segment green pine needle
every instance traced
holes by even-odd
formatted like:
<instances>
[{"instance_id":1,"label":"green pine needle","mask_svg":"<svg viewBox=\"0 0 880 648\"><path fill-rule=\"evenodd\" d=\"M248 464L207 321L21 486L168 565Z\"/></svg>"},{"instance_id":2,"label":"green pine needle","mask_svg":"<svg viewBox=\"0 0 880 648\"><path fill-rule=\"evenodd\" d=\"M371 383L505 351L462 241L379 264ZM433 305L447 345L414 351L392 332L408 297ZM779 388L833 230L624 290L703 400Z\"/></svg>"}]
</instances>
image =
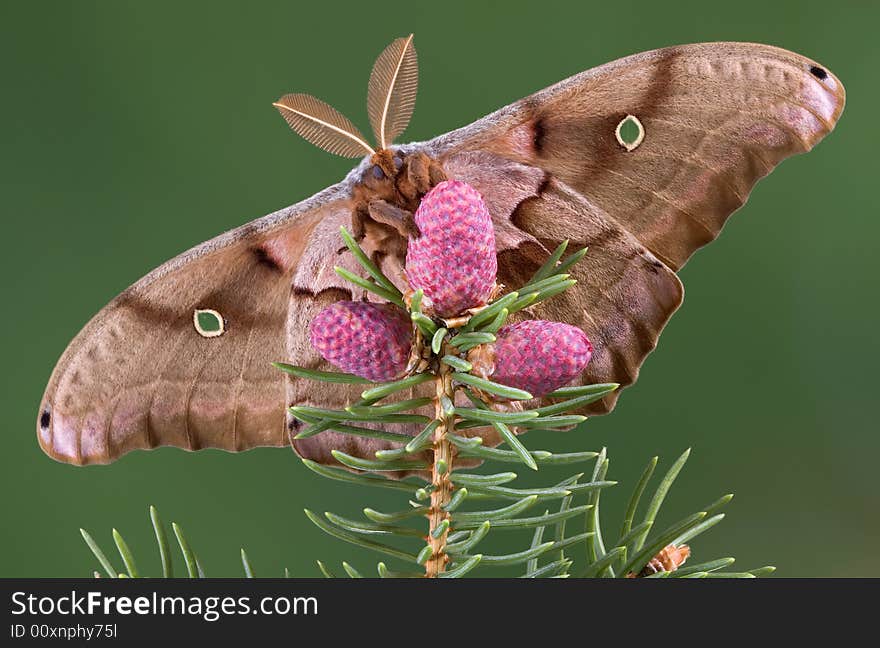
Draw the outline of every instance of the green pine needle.
<instances>
[{"instance_id":1,"label":"green pine needle","mask_svg":"<svg viewBox=\"0 0 880 648\"><path fill-rule=\"evenodd\" d=\"M406 308L404 302L398 290L392 291L372 281L363 278L339 266L335 266L334 270L339 276L356 285L402 308Z\"/></svg>"},{"instance_id":2,"label":"green pine needle","mask_svg":"<svg viewBox=\"0 0 880 648\"><path fill-rule=\"evenodd\" d=\"M306 515L312 523L327 534L354 545L366 548L398 558L408 562L412 562L416 559L411 555L394 547L363 538L359 535L336 526L322 519L318 515L307 509L303 509Z\"/></svg>"},{"instance_id":3,"label":"green pine needle","mask_svg":"<svg viewBox=\"0 0 880 648\"><path fill-rule=\"evenodd\" d=\"M332 383L355 384L370 384L373 381L350 374L338 372L317 371L280 362L272 362L273 366L287 373L300 378Z\"/></svg>"},{"instance_id":4,"label":"green pine needle","mask_svg":"<svg viewBox=\"0 0 880 648\"><path fill-rule=\"evenodd\" d=\"M139 573L133 555L128 545L120 533L115 528L111 530L113 538L127 571L129 577L134 578L139 578Z\"/></svg>"},{"instance_id":5,"label":"green pine needle","mask_svg":"<svg viewBox=\"0 0 880 648\"><path fill-rule=\"evenodd\" d=\"M192 551L183 531L177 523L172 522L172 528L178 542L182 555L183 555L189 578L199 578L199 571L195 556Z\"/></svg>"},{"instance_id":6,"label":"green pine needle","mask_svg":"<svg viewBox=\"0 0 880 648\"><path fill-rule=\"evenodd\" d=\"M346 245L360 264L373 278L378 284L398 297L402 297L401 293L396 287L367 256L344 226L340 227L340 233Z\"/></svg>"},{"instance_id":7,"label":"green pine needle","mask_svg":"<svg viewBox=\"0 0 880 648\"><path fill-rule=\"evenodd\" d=\"M362 393L362 398L367 399L379 399L401 390L411 388L428 381L436 379L431 373L423 373L421 374L416 374L400 380L379 385L367 390Z\"/></svg>"},{"instance_id":8,"label":"green pine needle","mask_svg":"<svg viewBox=\"0 0 880 648\"><path fill-rule=\"evenodd\" d=\"M106 574L111 578L118 578L119 574L112 565L98 545L87 531L81 528L80 532L87 545L103 568Z\"/></svg>"},{"instance_id":9,"label":"green pine needle","mask_svg":"<svg viewBox=\"0 0 880 648\"><path fill-rule=\"evenodd\" d=\"M448 329L442 327L437 329L432 338L431 345L432 351L435 355L440 353L442 347L443 341L448 333Z\"/></svg>"},{"instance_id":10,"label":"green pine needle","mask_svg":"<svg viewBox=\"0 0 880 648\"><path fill-rule=\"evenodd\" d=\"M466 560L452 569L447 570L439 575L440 578L460 578L472 570L479 565L483 557L480 553L470 557Z\"/></svg>"},{"instance_id":11,"label":"green pine needle","mask_svg":"<svg viewBox=\"0 0 880 648\"><path fill-rule=\"evenodd\" d=\"M240 552L242 565L246 578L254 578L253 570L251 565L247 554L244 548L241 548Z\"/></svg>"},{"instance_id":12,"label":"green pine needle","mask_svg":"<svg viewBox=\"0 0 880 648\"><path fill-rule=\"evenodd\" d=\"M566 239L559 245L540 268L536 272L530 281L532 283L539 281L548 277L557 272L557 265L568 246L569 241Z\"/></svg>"}]
</instances>

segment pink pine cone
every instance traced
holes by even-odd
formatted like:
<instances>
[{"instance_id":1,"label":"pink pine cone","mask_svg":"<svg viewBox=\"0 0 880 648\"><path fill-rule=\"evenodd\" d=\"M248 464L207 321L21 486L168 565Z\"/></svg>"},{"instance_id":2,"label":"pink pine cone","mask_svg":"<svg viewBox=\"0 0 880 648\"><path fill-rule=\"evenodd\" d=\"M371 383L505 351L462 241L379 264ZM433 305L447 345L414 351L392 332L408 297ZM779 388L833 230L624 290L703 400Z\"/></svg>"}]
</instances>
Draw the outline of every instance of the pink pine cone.
<instances>
[{"instance_id":1,"label":"pink pine cone","mask_svg":"<svg viewBox=\"0 0 880 648\"><path fill-rule=\"evenodd\" d=\"M310 327L310 342L323 358L343 371L374 381L386 381L399 378L406 368L410 355L413 335L411 321L405 312L394 305L347 301L339 301L325 308L312 321Z\"/></svg>"},{"instance_id":2,"label":"pink pine cone","mask_svg":"<svg viewBox=\"0 0 880 648\"><path fill-rule=\"evenodd\" d=\"M584 370L592 355L593 347L586 335L581 329L567 324L540 320L529 320L503 327L498 333L494 349L494 371L490 377L493 381L524 390L537 397L547 394L571 382Z\"/></svg>"},{"instance_id":3,"label":"pink pine cone","mask_svg":"<svg viewBox=\"0 0 880 648\"><path fill-rule=\"evenodd\" d=\"M423 289L425 310L438 316L448 318L460 315L469 309L485 304L495 286L497 263L494 228L491 217L479 193L465 182L448 180L440 183L424 196L414 215L414 219L421 236L409 239L406 260L406 275L413 290Z\"/></svg>"}]
</instances>

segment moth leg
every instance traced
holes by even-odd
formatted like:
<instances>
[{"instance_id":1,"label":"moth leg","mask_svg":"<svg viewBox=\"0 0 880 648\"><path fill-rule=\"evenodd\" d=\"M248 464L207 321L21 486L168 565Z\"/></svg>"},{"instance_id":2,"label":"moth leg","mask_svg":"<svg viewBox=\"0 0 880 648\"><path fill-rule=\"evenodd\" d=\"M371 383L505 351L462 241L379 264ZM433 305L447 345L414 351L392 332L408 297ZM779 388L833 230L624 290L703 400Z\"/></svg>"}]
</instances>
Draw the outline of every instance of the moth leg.
<instances>
[{"instance_id":1,"label":"moth leg","mask_svg":"<svg viewBox=\"0 0 880 648\"><path fill-rule=\"evenodd\" d=\"M352 212L351 225L352 223L353 236L356 241L360 241L365 237L367 221L371 216L360 207L356 207Z\"/></svg>"},{"instance_id":2,"label":"moth leg","mask_svg":"<svg viewBox=\"0 0 880 648\"><path fill-rule=\"evenodd\" d=\"M370 217L375 221L393 228L405 237L419 237L420 233L416 225L411 212L389 203L384 200L379 199L370 201L368 207Z\"/></svg>"}]
</instances>

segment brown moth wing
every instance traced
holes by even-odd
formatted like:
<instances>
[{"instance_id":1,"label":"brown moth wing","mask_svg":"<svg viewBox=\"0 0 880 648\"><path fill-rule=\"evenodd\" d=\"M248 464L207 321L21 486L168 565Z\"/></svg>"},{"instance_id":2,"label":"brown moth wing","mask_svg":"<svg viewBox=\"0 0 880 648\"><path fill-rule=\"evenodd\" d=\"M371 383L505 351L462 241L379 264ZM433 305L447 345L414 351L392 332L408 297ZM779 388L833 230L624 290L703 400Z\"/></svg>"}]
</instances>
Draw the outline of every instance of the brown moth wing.
<instances>
[{"instance_id":1,"label":"brown moth wing","mask_svg":"<svg viewBox=\"0 0 880 648\"><path fill-rule=\"evenodd\" d=\"M340 183L308 200L253 222L203 244L164 264L114 299L90 321L68 347L55 368L43 398L37 428L38 440L46 453L58 460L76 464L107 463L133 449L172 445L191 450L210 446L235 451L263 445L280 446L289 443L284 422L284 376L270 364L288 357L284 343L291 279L314 225L337 214L349 214L348 186ZM217 337L203 338L193 326L194 309L214 309L225 318L225 332Z\"/></svg>"},{"instance_id":2,"label":"brown moth wing","mask_svg":"<svg viewBox=\"0 0 880 648\"><path fill-rule=\"evenodd\" d=\"M628 230L673 270L680 268L694 251L717 236L729 215L743 204L754 184L785 157L807 151L832 130L844 107L844 87L826 68L800 55L771 46L745 43L709 43L672 47L635 55L583 72L502 109L470 125L426 143L426 153L439 157L466 150L488 151L544 170L584 195ZM644 126L645 139L634 151L627 151L615 138L615 127L628 115L635 115Z\"/></svg>"},{"instance_id":3,"label":"brown moth wing","mask_svg":"<svg viewBox=\"0 0 880 648\"><path fill-rule=\"evenodd\" d=\"M579 281L574 288L513 316L512 320L543 319L567 322L581 327L595 345L595 354L578 383L619 382L625 386L636 381L641 363L655 347L661 331L683 299L683 288L676 274L653 255L637 238L591 201L559 180L551 177L534 187L534 193L520 201L502 218L492 211L499 239L517 244L499 244L499 281L513 290L527 282L552 249L568 238L571 251L589 247L586 257L569 272ZM476 157L464 153L450 156L454 163L445 165L451 177L480 184L486 174L487 153ZM605 413L614 407L618 391L589 407L589 413ZM520 169L513 177L538 179L545 176ZM500 181L494 188L502 194L517 183Z\"/></svg>"},{"instance_id":4,"label":"brown moth wing","mask_svg":"<svg viewBox=\"0 0 880 648\"><path fill-rule=\"evenodd\" d=\"M822 66L796 54L770 46L738 43L711 43L668 48L639 54L581 73L500 110L471 125L426 143L426 152L443 160L471 151L487 152L544 170L554 179L536 200L526 201L509 216L512 223L550 249L568 237L591 248L575 275L581 282L570 291L532 310L527 315L580 324L595 338L597 353L579 382L633 382L643 361L679 300L668 269L678 270L696 249L716 238L729 215L744 203L753 185L785 157L807 151L833 129L843 109L845 96L842 84ZM515 252L500 253L500 280L515 288L525 280L535 252L527 242ZM638 117L646 133L641 144L630 152L616 140L615 127L629 114ZM617 393L590 407L592 413L609 412L616 400ZM630 236L607 229L611 221Z\"/></svg>"},{"instance_id":5,"label":"brown moth wing","mask_svg":"<svg viewBox=\"0 0 880 648\"><path fill-rule=\"evenodd\" d=\"M560 181L551 179L538 197L523 202L513 215L513 222L552 247L568 238L571 249L589 248L587 255L568 272L579 282L572 289L517 314L514 319L543 319L568 322L582 328L594 344L594 355L577 384L618 382L625 386L635 382L644 359L655 347L660 333L683 299L683 289L677 276L610 216L583 196ZM504 282L514 286L523 284L538 267L515 250L499 256L499 275ZM613 408L618 395L618 390L589 407L588 413L605 413Z\"/></svg>"}]
</instances>

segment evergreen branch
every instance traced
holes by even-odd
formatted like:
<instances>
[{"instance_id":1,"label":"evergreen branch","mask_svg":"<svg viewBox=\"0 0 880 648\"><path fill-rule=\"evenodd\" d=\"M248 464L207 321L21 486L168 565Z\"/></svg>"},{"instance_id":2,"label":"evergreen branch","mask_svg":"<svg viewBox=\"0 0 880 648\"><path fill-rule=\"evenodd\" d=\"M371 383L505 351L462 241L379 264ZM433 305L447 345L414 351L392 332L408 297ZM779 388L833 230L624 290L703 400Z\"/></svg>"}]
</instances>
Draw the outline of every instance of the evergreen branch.
<instances>
[{"instance_id":1,"label":"evergreen branch","mask_svg":"<svg viewBox=\"0 0 880 648\"><path fill-rule=\"evenodd\" d=\"M459 448L459 455L510 463L523 463L521 455L515 452L483 447L479 444L469 443L470 439L457 436L450 437L451 442ZM537 463L551 465L562 465L591 460L597 456L597 452L584 452L555 454L544 450L527 451Z\"/></svg>"},{"instance_id":2,"label":"evergreen branch","mask_svg":"<svg viewBox=\"0 0 880 648\"><path fill-rule=\"evenodd\" d=\"M487 520L478 525L467 535L467 539L460 542L447 544L446 549L447 553L466 553L473 549L479 542L487 536L491 526L491 522Z\"/></svg>"},{"instance_id":3,"label":"evergreen branch","mask_svg":"<svg viewBox=\"0 0 880 648\"><path fill-rule=\"evenodd\" d=\"M453 380L459 383L475 387L484 391L506 399L517 400L529 400L533 398L531 394L526 391L507 386L474 376L467 373L457 372L452 375Z\"/></svg>"},{"instance_id":4,"label":"evergreen branch","mask_svg":"<svg viewBox=\"0 0 880 648\"><path fill-rule=\"evenodd\" d=\"M543 525L563 521L576 516L589 510L593 506L588 504L563 510L556 513L539 516L524 518L505 518L493 520L492 525L493 529L532 529L537 528ZM456 520L456 529L464 529L475 528L480 525L475 522L462 521L459 516ZM560 535L559 541L565 539Z\"/></svg>"},{"instance_id":5,"label":"evergreen branch","mask_svg":"<svg viewBox=\"0 0 880 648\"><path fill-rule=\"evenodd\" d=\"M331 579L335 579L336 577L324 564L322 561L318 560L317 563L319 569L325 578Z\"/></svg>"},{"instance_id":6,"label":"evergreen branch","mask_svg":"<svg viewBox=\"0 0 880 648\"><path fill-rule=\"evenodd\" d=\"M340 266L335 266L334 270L339 276L356 285L404 309L405 305L398 290L392 291L372 281L363 278L355 274Z\"/></svg>"},{"instance_id":7,"label":"evergreen branch","mask_svg":"<svg viewBox=\"0 0 880 648\"><path fill-rule=\"evenodd\" d=\"M392 424L423 423L430 422L430 418L422 415L404 414L357 413L343 410L334 410L316 407L299 405L288 408L294 416L302 414L309 417L336 421L369 422ZM361 411L374 408L357 408Z\"/></svg>"},{"instance_id":8,"label":"evergreen branch","mask_svg":"<svg viewBox=\"0 0 880 648\"><path fill-rule=\"evenodd\" d=\"M388 570L384 562L379 562L377 565L377 571L380 578L422 578L424 574L413 572L401 572Z\"/></svg>"},{"instance_id":9,"label":"evergreen branch","mask_svg":"<svg viewBox=\"0 0 880 648\"><path fill-rule=\"evenodd\" d=\"M421 307L424 296L424 291L420 288L413 292L410 298L410 302L409 309L411 313L421 313Z\"/></svg>"},{"instance_id":10,"label":"evergreen branch","mask_svg":"<svg viewBox=\"0 0 880 648\"><path fill-rule=\"evenodd\" d=\"M633 556L625 563L622 569L622 574L633 573L638 574L654 555L688 530L701 522L705 517L705 512L698 512L671 526L650 542L635 551Z\"/></svg>"},{"instance_id":11,"label":"evergreen branch","mask_svg":"<svg viewBox=\"0 0 880 648\"><path fill-rule=\"evenodd\" d=\"M567 399L577 397L591 395L598 393L607 393L615 390L620 387L619 383L595 383L586 385L562 387L546 395L546 398L563 398Z\"/></svg>"},{"instance_id":12,"label":"evergreen branch","mask_svg":"<svg viewBox=\"0 0 880 648\"><path fill-rule=\"evenodd\" d=\"M599 504L601 489L589 492L588 501L593 505L586 515L586 531L594 533L586 544L587 552L587 563L591 565L605 556L605 548L601 532L601 528L599 520ZM602 481L607 473L609 461L604 447L597 458L591 482Z\"/></svg>"},{"instance_id":13,"label":"evergreen branch","mask_svg":"<svg viewBox=\"0 0 880 648\"><path fill-rule=\"evenodd\" d=\"M539 500L539 495L535 494L531 494L510 505L496 509L491 510L460 512L455 517L456 525L462 528L469 523L479 525L486 521L496 522L503 519L512 517L526 510L535 504Z\"/></svg>"},{"instance_id":14,"label":"evergreen branch","mask_svg":"<svg viewBox=\"0 0 880 648\"><path fill-rule=\"evenodd\" d=\"M629 540L624 543L623 538L628 536L632 527L632 523L639 503L642 495L654 471L658 461L658 457L654 456L649 462L642 474L634 489L626 508L623 524L620 533L620 539L617 544L628 544ZM653 521L649 521L648 529Z\"/></svg>"},{"instance_id":15,"label":"evergreen branch","mask_svg":"<svg viewBox=\"0 0 880 648\"><path fill-rule=\"evenodd\" d=\"M87 545L103 568L106 574L111 578L118 578L118 573L107 558L105 554L87 531L81 528L80 527L80 532Z\"/></svg>"},{"instance_id":16,"label":"evergreen branch","mask_svg":"<svg viewBox=\"0 0 880 648\"><path fill-rule=\"evenodd\" d=\"M348 519L330 512L324 512L325 518L331 523L350 532L365 535L396 536L401 536L422 537L423 533L419 530L410 527L394 526L386 524L372 524Z\"/></svg>"},{"instance_id":17,"label":"evergreen branch","mask_svg":"<svg viewBox=\"0 0 880 648\"><path fill-rule=\"evenodd\" d=\"M568 245L569 241L567 239L561 242L540 268L534 274L529 283L537 282L548 277L557 272L557 266Z\"/></svg>"},{"instance_id":18,"label":"evergreen branch","mask_svg":"<svg viewBox=\"0 0 880 648\"><path fill-rule=\"evenodd\" d=\"M722 569L731 565L736 561L732 556L702 563L680 568L669 575L673 578L681 578L699 572L703 572L708 573Z\"/></svg>"},{"instance_id":19,"label":"evergreen branch","mask_svg":"<svg viewBox=\"0 0 880 648\"><path fill-rule=\"evenodd\" d=\"M189 578L199 578L199 569L197 565L197 561L181 528L177 523L172 522L172 529L177 539L182 555L183 555Z\"/></svg>"},{"instance_id":20,"label":"evergreen branch","mask_svg":"<svg viewBox=\"0 0 880 648\"><path fill-rule=\"evenodd\" d=\"M439 578L460 578L476 567L477 565L481 563L483 557L480 553L476 555L472 556L454 568L439 574Z\"/></svg>"},{"instance_id":21,"label":"evergreen branch","mask_svg":"<svg viewBox=\"0 0 880 648\"><path fill-rule=\"evenodd\" d=\"M115 528L111 530L113 538L127 571L129 577L134 578L139 578L139 573L133 555L128 545L120 533Z\"/></svg>"},{"instance_id":22,"label":"evergreen branch","mask_svg":"<svg viewBox=\"0 0 880 648\"><path fill-rule=\"evenodd\" d=\"M574 398L550 405L538 408L534 410L541 416L547 416L572 411L585 406L602 399L608 394L616 390L618 386L612 386L595 393Z\"/></svg>"},{"instance_id":23,"label":"evergreen branch","mask_svg":"<svg viewBox=\"0 0 880 648\"><path fill-rule=\"evenodd\" d=\"M530 548L534 548L538 546L542 543L544 533L546 528L546 524L542 524L535 527L533 534L532 540L530 544ZM527 562L526 569L526 574L534 572L538 569L538 557L534 557ZM545 520L549 514L549 510L545 510L543 516ZM566 500L563 497L563 502Z\"/></svg>"},{"instance_id":24,"label":"evergreen branch","mask_svg":"<svg viewBox=\"0 0 880 648\"><path fill-rule=\"evenodd\" d=\"M422 373L413 375L403 379L379 385L370 389L366 390L362 393L362 398L367 399L379 399L401 390L414 387L434 379L433 375L428 373Z\"/></svg>"},{"instance_id":25,"label":"evergreen branch","mask_svg":"<svg viewBox=\"0 0 880 648\"><path fill-rule=\"evenodd\" d=\"M340 227L340 233L346 246L350 250L357 261L378 284L399 298L403 296L396 287L368 257L351 235L344 227Z\"/></svg>"},{"instance_id":26,"label":"evergreen branch","mask_svg":"<svg viewBox=\"0 0 880 648\"><path fill-rule=\"evenodd\" d=\"M356 384L372 384L370 380L346 373L322 371L308 369L280 362L273 362L272 365L280 370L297 377L331 383Z\"/></svg>"},{"instance_id":27,"label":"evergreen branch","mask_svg":"<svg viewBox=\"0 0 880 648\"><path fill-rule=\"evenodd\" d=\"M474 346L481 344L488 344L496 342L496 337L493 333L477 332L472 332L468 333L461 333L453 337L449 344L463 351Z\"/></svg>"},{"instance_id":28,"label":"evergreen branch","mask_svg":"<svg viewBox=\"0 0 880 648\"><path fill-rule=\"evenodd\" d=\"M453 492L452 497L449 502L442 507L446 512L454 512L457 508L463 504L467 497L468 493L467 488L459 488Z\"/></svg>"},{"instance_id":29,"label":"evergreen branch","mask_svg":"<svg viewBox=\"0 0 880 648\"><path fill-rule=\"evenodd\" d=\"M571 560L566 559L556 561L543 566L527 570L527 573L518 578L534 578L555 577L566 573L568 569L572 564Z\"/></svg>"},{"instance_id":30,"label":"evergreen branch","mask_svg":"<svg viewBox=\"0 0 880 648\"><path fill-rule=\"evenodd\" d=\"M347 562L343 560L342 564L343 568L349 576L351 578L355 579L359 579L363 578L360 572Z\"/></svg>"},{"instance_id":31,"label":"evergreen branch","mask_svg":"<svg viewBox=\"0 0 880 648\"><path fill-rule=\"evenodd\" d=\"M433 336L431 343L432 352L436 355L440 353L442 347L443 341L448 333L448 329L441 327L436 330Z\"/></svg>"},{"instance_id":32,"label":"evergreen branch","mask_svg":"<svg viewBox=\"0 0 880 648\"><path fill-rule=\"evenodd\" d=\"M430 318L419 312L413 312L411 315L411 320L418 326L423 336L431 340L437 332L438 328L436 324Z\"/></svg>"},{"instance_id":33,"label":"evergreen branch","mask_svg":"<svg viewBox=\"0 0 880 648\"><path fill-rule=\"evenodd\" d=\"M462 473L455 473L453 480L457 485L468 486L492 486L504 484L517 479L517 474L512 472L504 472L490 475Z\"/></svg>"},{"instance_id":34,"label":"evergreen branch","mask_svg":"<svg viewBox=\"0 0 880 648\"><path fill-rule=\"evenodd\" d=\"M495 335L505 324L509 315L509 311L504 307L491 322L480 329L481 332Z\"/></svg>"},{"instance_id":35,"label":"evergreen branch","mask_svg":"<svg viewBox=\"0 0 880 648\"><path fill-rule=\"evenodd\" d=\"M693 527L671 542L671 544L678 545L685 544L693 538L701 534L721 521L726 516L723 514L717 514L717 515L710 517Z\"/></svg>"},{"instance_id":36,"label":"evergreen branch","mask_svg":"<svg viewBox=\"0 0 880 648\"><path fill-rule=\"evenodd\" d=\"M573 253L570 255L556 267L556 271L558 274L566 272L583 258L587 254L588 248L586 247L578 251Z\"/></svg>"},{"instance_id":37,"label":"evergreen branch","mask_svg":"<svg viewBox=\"0 0 880 648\"><path fill-rule=\"evenodd\" d=\"M554 415L552 416L544 416L527 420L518 424L521 427L532 429L543 429L550 430L558 428L575 426L587 420L587 416L577 415Z\"/></svg>"},{"instance_id":38,"label":"evergreen branch","mask_svg":"<svg viewBox=\"0 0 880 648\"><path fill-rule=\"evenodd\" d=\"M440 423L440 420L434 419L417 435L410 440L404 448L407 453L414 453L429 447L431 443L431 438L434 432Z\"/></svg>"},{"instance_id":39,"label":"evergreen branch","mask_svg":"<svg viewBox=\"0 0 880 648\"><path fill-rule=\"evenodd\" d=\"M247 554L244 548L241 548L240 552L241 560L246 579L247 578L254 578L254 573Z\"/></svg>"},{"instance_id":40,"label":"evergreen branch","mask_svg":"<svg viewBox=\"0 0 880 648\"><path fill-rule=\"evenodd\" d=\"M487 409L465 408L455 408L453 413L466 420L473 420L487 423L498 422L508 424L516 424L526 422L539 416L536 412L532 411L512 412L500 412Z\"/></svg>"},{"instance_id":41,"label":"evergreen branch","mask_svg":"<svg viewBox=\"0 0 880 648\"><path fill-rule=\"evenodd\" d=\"M555 541L560 541L565 537L566 521L570 516L561 517L563 514L571 510L571 506L574 498L573 494L561 499L559 511L556 515L561 516L556 520L555 537ZM587 512L593 505L589 503L577 512ZM566 558L564 551L560 551L558 560L562 560ZM576 481L571 485L574 485L578 482Z\"/></svg>"},{"instance_id":42,"label":"evergreen branch","mask_svg":"<svg viewBox=\"0 0 880 648\"><path fill-rule=\"evenodd\" d=\"M441 362L460 372L468 372L472 370L472 366L471 363L455 355L446 355L441 358Z\"/></svg>"},{"instance_id":43,"label":"evergreen branch","mask_svg":"<svg viewBox=\"0 0 880 648\"><path fill-rule=\"evenodd\" d=\"M310 510L306 509L304 511L306 515L312 523L327 534L354 545L359 546L392 556L408 562L412 562L416 559L411 555L394 547L370 540L365 539L356 534L332 524L322 519Z\"/></svg>"},{"instance_id":44,"label":"evergreen branch","mask_svg":"<svg viewBox=\"0 0 880 648\"><path fill-rule=\"evenodd\" d=\"M423 461L407 461L403 460L393 461L378 461L358 458L337 450L331 450L331 455L342 464L349 467L357 470L372 471L399 471L422 470L428 469L429 465Z\"/></svg>"},{"instance_id":45,"label":"evergreen branch","mask_svg":"<svg viewBox=\"0 0 880 648\"><path fill-rule=\"evenodd\" d=\"M404 482L391 480L386 478L372 475L355 474L344 470L323 465L313 461L303 458L302 461L310 470L324 477L339 481L360 485L374 486L408 492L412 491L413 486Z\"/></svg>"},{"instance_id":46,"label":"evergreen branch","mask_svg":"<svg viewBox=\"0 0 880 648\"><path fill-rule=\"evenodd\" d=\"M502 422L494 420L491 424L511 449L512 452L517 455L524 464L533 470L538 470L536 461L528 450L509 427Z\"/></svg>"},{"instance_id":47,"label":"evergreen branch","mask_svg":"<svg viewBox=\"0 0 880 648\"><path fill-rule=\"evenodd\" d=\"M392 513L382 513L370 508L363 509L363 513L368 519L381 524L400 521L406 519L423 516L428 513L428 507L422 506L414 506L412 508Z\"/></svg>"},{"instance_id":48,"label":"evergreen branch","mask_svg":"<svg viewBox=\"0 0 880 648\"><path fill-rule=\"evenodd\" d=\"M347 411L360 416L371 416L389 414L408 411L421 408L432 403L432 398L423 397L401 401L384 405L377 405L363 406L353 405L346 408Z\"/></svg>"},{"instance_id":49,"label":"evergreen branch","mask_svg":"<svg viewBox=\"0 0 880 648\"><path fill-rule=\"evenodd\" d=\"M502 566L520 564L544 553L554 547L555 543L551 541L540 544L536 547L527 549L523 551L504 555L487 555L483 554L481 564L488 566ZM466 554L457 554L455 557L457 561L467 560L473 557Z\"/></svg>"},{"instance_id":50,"label":"evergreen branch","mask_svg":"<svg viewBox=\"0 0 880 648\"><path fill-rule=\"evenodd\" d=\"M649 505L644 520L653 522L663 502L677 476L689 457L690 449L688 449L676 460L659 484ZM633 550L637 552L641 549L644 542L644 536L635 539Z\"/></svg>"},{"instance_id":51,"label":"evergreen branch","mask_svg":"<svg viewBox=\"0 0 880 648\"><path fill-rule=\"evenodd\" d=\"M593 578L601 576L606 570L611 571L613 565L619 560L624 560L628 549L624 546L618 546L613 548L603 556L592 563L588 567L581 576L583 578Z\"/></svg>"},{"instance_id":52,"label":"evergreen branch","mask_svg":"<svg viewBox=\"0 0 880 648\"><path fill-rule=\"evenodd\" d=\"M481 310L470 318L467 324L460 329L461 333L467 333L493 321L502 310L507 308L519 298L519 293L515 292L511 292L495 301Z\"/></svg>"},{"instance_id":53,"label":"evergreen branch","mask_svg":"<svg viewBox=\"0 0 880 648\"><path fill-rule=\"evenodd\" d=\"M480 496L484 496L489 498L506 499L513 499L518 500L533 495L537 496L539 500L561 498L571 494L571 490L554 487L517 489L500 486L487 486L483 487L476 487L469 489L469 496L473 498Z\"/></svg>"},{"instance_id":54,"label":"evergreen branch","mask_svg":"<svg viewBox=\"0 0 880 648\"><path fill-rule=\"evenodd\" d=\"M315 425L321 431L327 429L350 435L359 436L366 438L374 438L393 442L406 443L413 437L402 433L397 433L374 429L348 425L340 421L329 420L323 421ZM293 438L299 439L314 435L313 428L308 428ZM295 414L296 418L312 424L317 419L299 414Z\"/></svg>"},{"instance_id":55,"label":"evergreen branch","mask_svg":"<svg viewBox=\"0 0 880 648\"><path fill-rule=\"evenodd\" d=\"M167 537L162 523L156 508L151 505L149 509L152 524L159 552L163 573L163 578L169 578L173 577L173 567Z\"/></svg>"}]
</instances>

